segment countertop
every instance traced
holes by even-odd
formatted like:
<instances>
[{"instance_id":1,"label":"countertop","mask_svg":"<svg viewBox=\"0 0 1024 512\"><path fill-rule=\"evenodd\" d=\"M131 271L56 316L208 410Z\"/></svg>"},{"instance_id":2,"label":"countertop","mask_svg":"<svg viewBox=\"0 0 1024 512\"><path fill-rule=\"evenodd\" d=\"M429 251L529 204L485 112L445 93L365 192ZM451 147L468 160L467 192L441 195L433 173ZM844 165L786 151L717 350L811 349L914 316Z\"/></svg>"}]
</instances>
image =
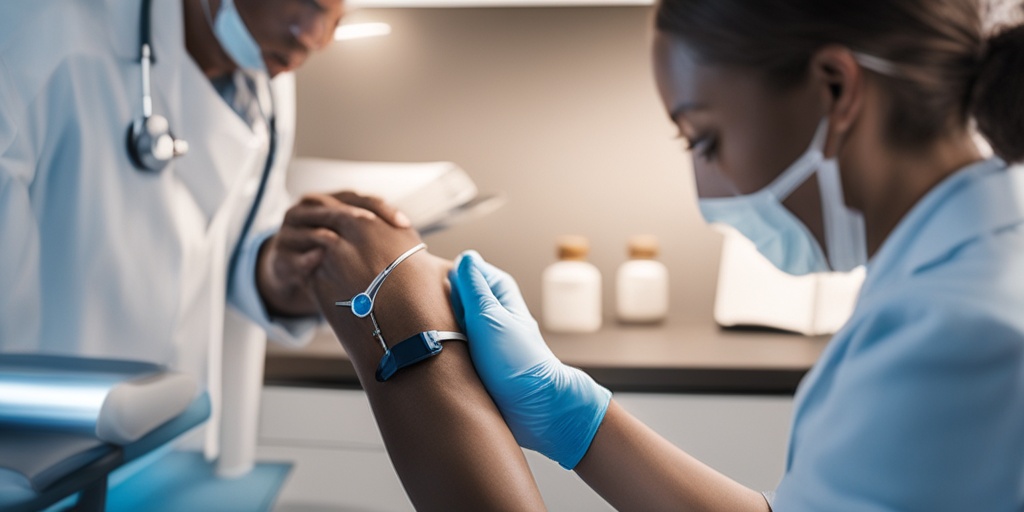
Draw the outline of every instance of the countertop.
<instances>
[{"instance_id":1,"label":"countertop","mask_svg":"<svg viewBox=\"0 0 1024 512\"><path fill-rule=\"evenodd\" d=\"M545 338L554 353L565 363L582 368L612 391L684 393L792 394L804 375L816 361L828 340L827 336L811 337L779 332L723 329L715 325L668 324L649 326L634 326L610 323L594 334L563 334L545 333ZM309 346L296 350L269 344L266 359L265 383L277 385L358 388L359 384L352 366L340 344L329 329L323 328Z\"/></svg>"}]
</instances>

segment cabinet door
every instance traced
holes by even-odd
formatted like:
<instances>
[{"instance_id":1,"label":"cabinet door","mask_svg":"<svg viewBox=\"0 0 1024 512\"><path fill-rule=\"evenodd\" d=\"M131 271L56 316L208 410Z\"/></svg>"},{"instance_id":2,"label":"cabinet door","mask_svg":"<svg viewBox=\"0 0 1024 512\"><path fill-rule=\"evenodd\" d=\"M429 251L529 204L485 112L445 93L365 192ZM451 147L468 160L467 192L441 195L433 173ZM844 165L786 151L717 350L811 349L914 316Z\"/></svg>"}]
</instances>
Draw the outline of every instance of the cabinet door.
<instances>
[{"instance_id":1,"label":"cabinet door","mask_svg":"<svg viewBox=\"0 0 1024 512\"><path fill-rule=\"evenodd\" d=\"M307 388L266 387L263 392L258 457L262 460L285 460L295 462L295 467L279 498L276 510L280 512L304 512L334 510L406 511L413 510L391 465L373 419L369 405L362 391ZM792 403L790 397L721 396L617 393L614 398L629 411L671 441L714 468L756 490L769 490L774 488L782 474ZM527 457L548 507L553 511L593 511L614 510L575 475L538 454L527 451Z\"/></svg>"}]
</instances>

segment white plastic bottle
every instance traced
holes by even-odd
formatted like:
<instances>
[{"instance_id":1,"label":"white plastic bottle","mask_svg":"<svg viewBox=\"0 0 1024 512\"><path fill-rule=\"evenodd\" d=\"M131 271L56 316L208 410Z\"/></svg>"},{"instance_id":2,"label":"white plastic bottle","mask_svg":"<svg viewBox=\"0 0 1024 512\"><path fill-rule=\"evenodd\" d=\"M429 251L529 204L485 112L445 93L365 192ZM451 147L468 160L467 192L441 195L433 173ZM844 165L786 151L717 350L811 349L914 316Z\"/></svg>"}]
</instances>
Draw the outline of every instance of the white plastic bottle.
<instances>
[{"instance_id":1,"label":"white plastic bottle","mask_svg":"<svg viewBox=\"0 0 1024 512\"><path fill-rule=\"evenodd\" d=\"M620 321L630 323L653 323L663 321L667 315L668 309L669 286L667 266L655 259L658 254L658 242L654 236L635 236L629 242L629 259L620 266L617 273L616 300L617 315Z\"/></svg>"},{"instance_id":2,"label":"white plastic bottle","mask_svg":"<svg viewBox=\"0 0 1024 512\"><path fill-rule=\"evenodd\" d=\"M558 261L546 268L542 278L542 319L545 329L554 332L594 332L600 329L602 320L601 277L599 270L585 259L590 248L586 238L578 236L561 237L558 247Z\"/></svg>"}]
</instances>

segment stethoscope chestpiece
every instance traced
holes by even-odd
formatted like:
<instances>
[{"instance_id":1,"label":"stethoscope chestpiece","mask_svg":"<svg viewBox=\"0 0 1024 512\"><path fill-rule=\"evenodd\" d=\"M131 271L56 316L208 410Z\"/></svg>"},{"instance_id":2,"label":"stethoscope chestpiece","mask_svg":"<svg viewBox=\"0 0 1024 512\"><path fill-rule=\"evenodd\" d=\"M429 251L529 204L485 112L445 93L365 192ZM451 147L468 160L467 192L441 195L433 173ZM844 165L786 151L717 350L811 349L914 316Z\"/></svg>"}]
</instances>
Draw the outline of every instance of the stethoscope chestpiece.
<instances>
[{"instance_id":1,"label":"stethoscope chestpiece","mask_svg":"<svg viewBox=\"0 0 1024 512\"><path fill-rule=\"evenodd\" d=\"M127 146L129 156L134 166L143 171L158 172L164 169L173 158L186 154L188 150L188 143L181 139L176 139L170 131L168 122L165 117L158 115L152 115L147 117L136 119L130 126L128 131Z\"/></svg>"},{"instance_id":2,"label":"stethoscope chestpiece","mask_svg":"<svg viewBox=\"0 0 1024 512\"><path fill-rule=\"evenodd\" d=\"M134 166L142 171L158 172L164 169L173 158L184 155L189 149L186 141L174 137L170 130L168 121L164 116L153 114L153 101L151 93L151 67L154 63L151 40L151 15L152 0L144 0L140 13L140 34L141 44L139 57L142 95L141 99L142 115L129 125L127 136L127 153Z\"/></svg>"}]
</instances>

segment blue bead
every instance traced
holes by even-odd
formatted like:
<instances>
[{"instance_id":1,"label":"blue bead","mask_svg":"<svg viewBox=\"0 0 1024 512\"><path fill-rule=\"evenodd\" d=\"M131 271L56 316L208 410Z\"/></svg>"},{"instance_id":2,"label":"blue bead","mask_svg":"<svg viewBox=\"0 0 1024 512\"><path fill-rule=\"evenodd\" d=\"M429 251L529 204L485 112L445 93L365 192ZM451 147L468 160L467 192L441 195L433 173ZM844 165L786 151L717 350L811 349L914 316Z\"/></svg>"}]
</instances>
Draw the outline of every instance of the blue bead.
<instances>
[{"instance_id":1,"label":"blue bead","mask_svg":"<svg viewBox=\"0 0 1024 512\"><path fill-rule=\"evenodd\" d=\"M352 302L352 312L358 317L365 317L371 312L373 303L369 296L364 293L361 293L354 298Z\"/></svg>"}]
</instances>

